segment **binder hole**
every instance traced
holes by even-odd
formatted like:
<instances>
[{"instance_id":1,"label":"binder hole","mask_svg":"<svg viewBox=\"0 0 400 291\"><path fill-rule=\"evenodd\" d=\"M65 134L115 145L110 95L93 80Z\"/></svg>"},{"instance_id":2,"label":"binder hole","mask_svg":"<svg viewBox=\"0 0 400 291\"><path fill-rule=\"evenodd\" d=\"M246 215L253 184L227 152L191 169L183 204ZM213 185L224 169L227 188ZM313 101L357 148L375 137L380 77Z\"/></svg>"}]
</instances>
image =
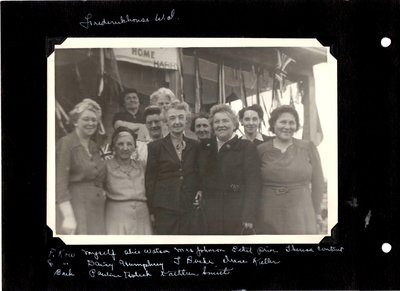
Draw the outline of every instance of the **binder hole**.
<instances>
[{"instance_id":1,"label":"binder hole","mask_svg":"<svg viewBox=\"0 0 400 291\"><path fill-rule=\"evenodd\" d=\"M383 243L382 246L382 251L385 253L389 253L391 250L392 246L388 243Z\"/></svg>"},{"instance_id":2,"label":"binder hole","mask_svg":"<svg viewBox=\"0 0 400 291\"><path fill-rule=\"evenodd\" d=\"M381 43L382 47L386 47L385 48L390 46L391 42L391 39L387 37L383 37L381 40Z\"/></svg>"}]
</instances>

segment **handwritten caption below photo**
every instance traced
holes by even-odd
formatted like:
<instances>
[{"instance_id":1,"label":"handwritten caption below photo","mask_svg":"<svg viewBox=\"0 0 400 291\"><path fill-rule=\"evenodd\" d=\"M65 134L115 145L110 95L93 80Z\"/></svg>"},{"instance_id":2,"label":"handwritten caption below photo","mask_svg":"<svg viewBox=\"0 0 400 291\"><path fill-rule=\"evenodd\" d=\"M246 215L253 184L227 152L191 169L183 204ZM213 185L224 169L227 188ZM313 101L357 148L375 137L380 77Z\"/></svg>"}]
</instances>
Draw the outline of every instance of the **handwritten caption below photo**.
<instances>
[{"instance_id":1,"label":"handwritten caption below photo","mask_svg":"<svg viewBox=\"0 0 400 291\"><path fill-rule=\"evenodd\" d=\"M270 267L282 264L287 255L293 254L332 253L343 253L345 248L333 246L324 247L320 246L308 247L299 247L295 245L288 245L283 247L263 246L253 246L237 245L229 247L217 248L203 245L199 246L183 247L179 246L167 248L159 247L148 247L140 248L130 247L122 249L107 248L103 249L95 249L91 247L87 247L76 249L61 249L51 248L48 253L47 262L51 274L55 277L78 277L101 278L130 279L136 279L152 277L173 277L226 276L234 274L235 270L245 266L251 268Z\"/></svg>"}]
</instances>

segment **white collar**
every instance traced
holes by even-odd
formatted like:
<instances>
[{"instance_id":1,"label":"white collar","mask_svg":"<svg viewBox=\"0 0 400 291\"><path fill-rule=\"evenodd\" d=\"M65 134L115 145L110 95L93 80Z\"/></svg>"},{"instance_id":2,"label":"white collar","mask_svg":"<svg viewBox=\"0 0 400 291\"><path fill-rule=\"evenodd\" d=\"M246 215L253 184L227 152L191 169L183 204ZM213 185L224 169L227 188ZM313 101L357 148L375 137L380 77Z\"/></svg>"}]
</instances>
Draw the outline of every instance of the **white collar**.
<instances>
[{"instance_id":1,"label":"white collar","mask_svg":"<svg viewBox=\"0 0 400 291\"><path fill-rule=\"evenodd\" d=\"M263 138L261 133L259 132L257 132L257 134L254 140L256 140L256 139L260 141L263 141ZM249 140L246 135L245 133L242 137L242 139Z\"/></svg>"}]
</instances>

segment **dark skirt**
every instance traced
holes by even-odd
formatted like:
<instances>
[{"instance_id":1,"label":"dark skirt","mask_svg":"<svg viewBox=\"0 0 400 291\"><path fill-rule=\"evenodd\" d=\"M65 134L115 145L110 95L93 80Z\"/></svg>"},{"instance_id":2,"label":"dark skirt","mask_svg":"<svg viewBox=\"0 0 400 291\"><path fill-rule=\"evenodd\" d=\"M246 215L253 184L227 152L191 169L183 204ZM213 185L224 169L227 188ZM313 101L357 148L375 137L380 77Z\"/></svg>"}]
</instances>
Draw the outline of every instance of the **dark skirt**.
<instances>
[{"instance_id":1,"label":"dark skirt","mask_svg":"<svg viewBox=\"0 0 400 291\"><path fill-rule=\"evenodd\" d=\"M243 208L243 200L241 196L231 192L214 192L206 194L203 201L204 203L204 211L207 223L208 233L210 235L240 235L242 231L242 219L241 219Z\"/></svg>"}]
</instances>

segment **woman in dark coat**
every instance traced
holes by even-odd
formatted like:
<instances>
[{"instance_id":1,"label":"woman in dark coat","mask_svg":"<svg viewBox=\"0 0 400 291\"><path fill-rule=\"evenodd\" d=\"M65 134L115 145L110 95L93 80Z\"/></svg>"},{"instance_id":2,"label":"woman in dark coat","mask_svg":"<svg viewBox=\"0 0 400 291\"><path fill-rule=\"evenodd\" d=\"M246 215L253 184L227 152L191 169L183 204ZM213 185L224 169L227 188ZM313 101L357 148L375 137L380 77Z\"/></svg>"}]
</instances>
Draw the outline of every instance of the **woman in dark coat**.
<instances>
[{"instance_id":1,"label":"woman in dark coat","mask_svg":"<svg viewBox=\"0 0 400 291\"><path fill-rule=\"evenodd\" d=\"M199 157L200 176L202 181L202 199L208 226L208 234L213 235L224 235L228 234L235 235L249 232L253 227L259 197L260 185L260 164L255 145L251 141L239 139L234 133L239 124L236 116L229 106L221 104L213 106L210 111L210 123L215 134L215 138L202 141Z\"/></svg>"},{"instance_id":2,"label":"woman in dark coat","mask_svg":"<svg viewBox=\"0 0 400 291\"><path fill-rule=\"evenodd\" d=\"M164 111L165 119L170 133L164 138L152 142L148 144L148 157L145 177L146 193L152 219L154 223L155 234L164 235L172 235L187 234L187 220L194 203L196 193L199 188L197 166L198 143L184 136L184 131L189 108L185 102L173 101Z\"/></svg>"}]
</instances>

